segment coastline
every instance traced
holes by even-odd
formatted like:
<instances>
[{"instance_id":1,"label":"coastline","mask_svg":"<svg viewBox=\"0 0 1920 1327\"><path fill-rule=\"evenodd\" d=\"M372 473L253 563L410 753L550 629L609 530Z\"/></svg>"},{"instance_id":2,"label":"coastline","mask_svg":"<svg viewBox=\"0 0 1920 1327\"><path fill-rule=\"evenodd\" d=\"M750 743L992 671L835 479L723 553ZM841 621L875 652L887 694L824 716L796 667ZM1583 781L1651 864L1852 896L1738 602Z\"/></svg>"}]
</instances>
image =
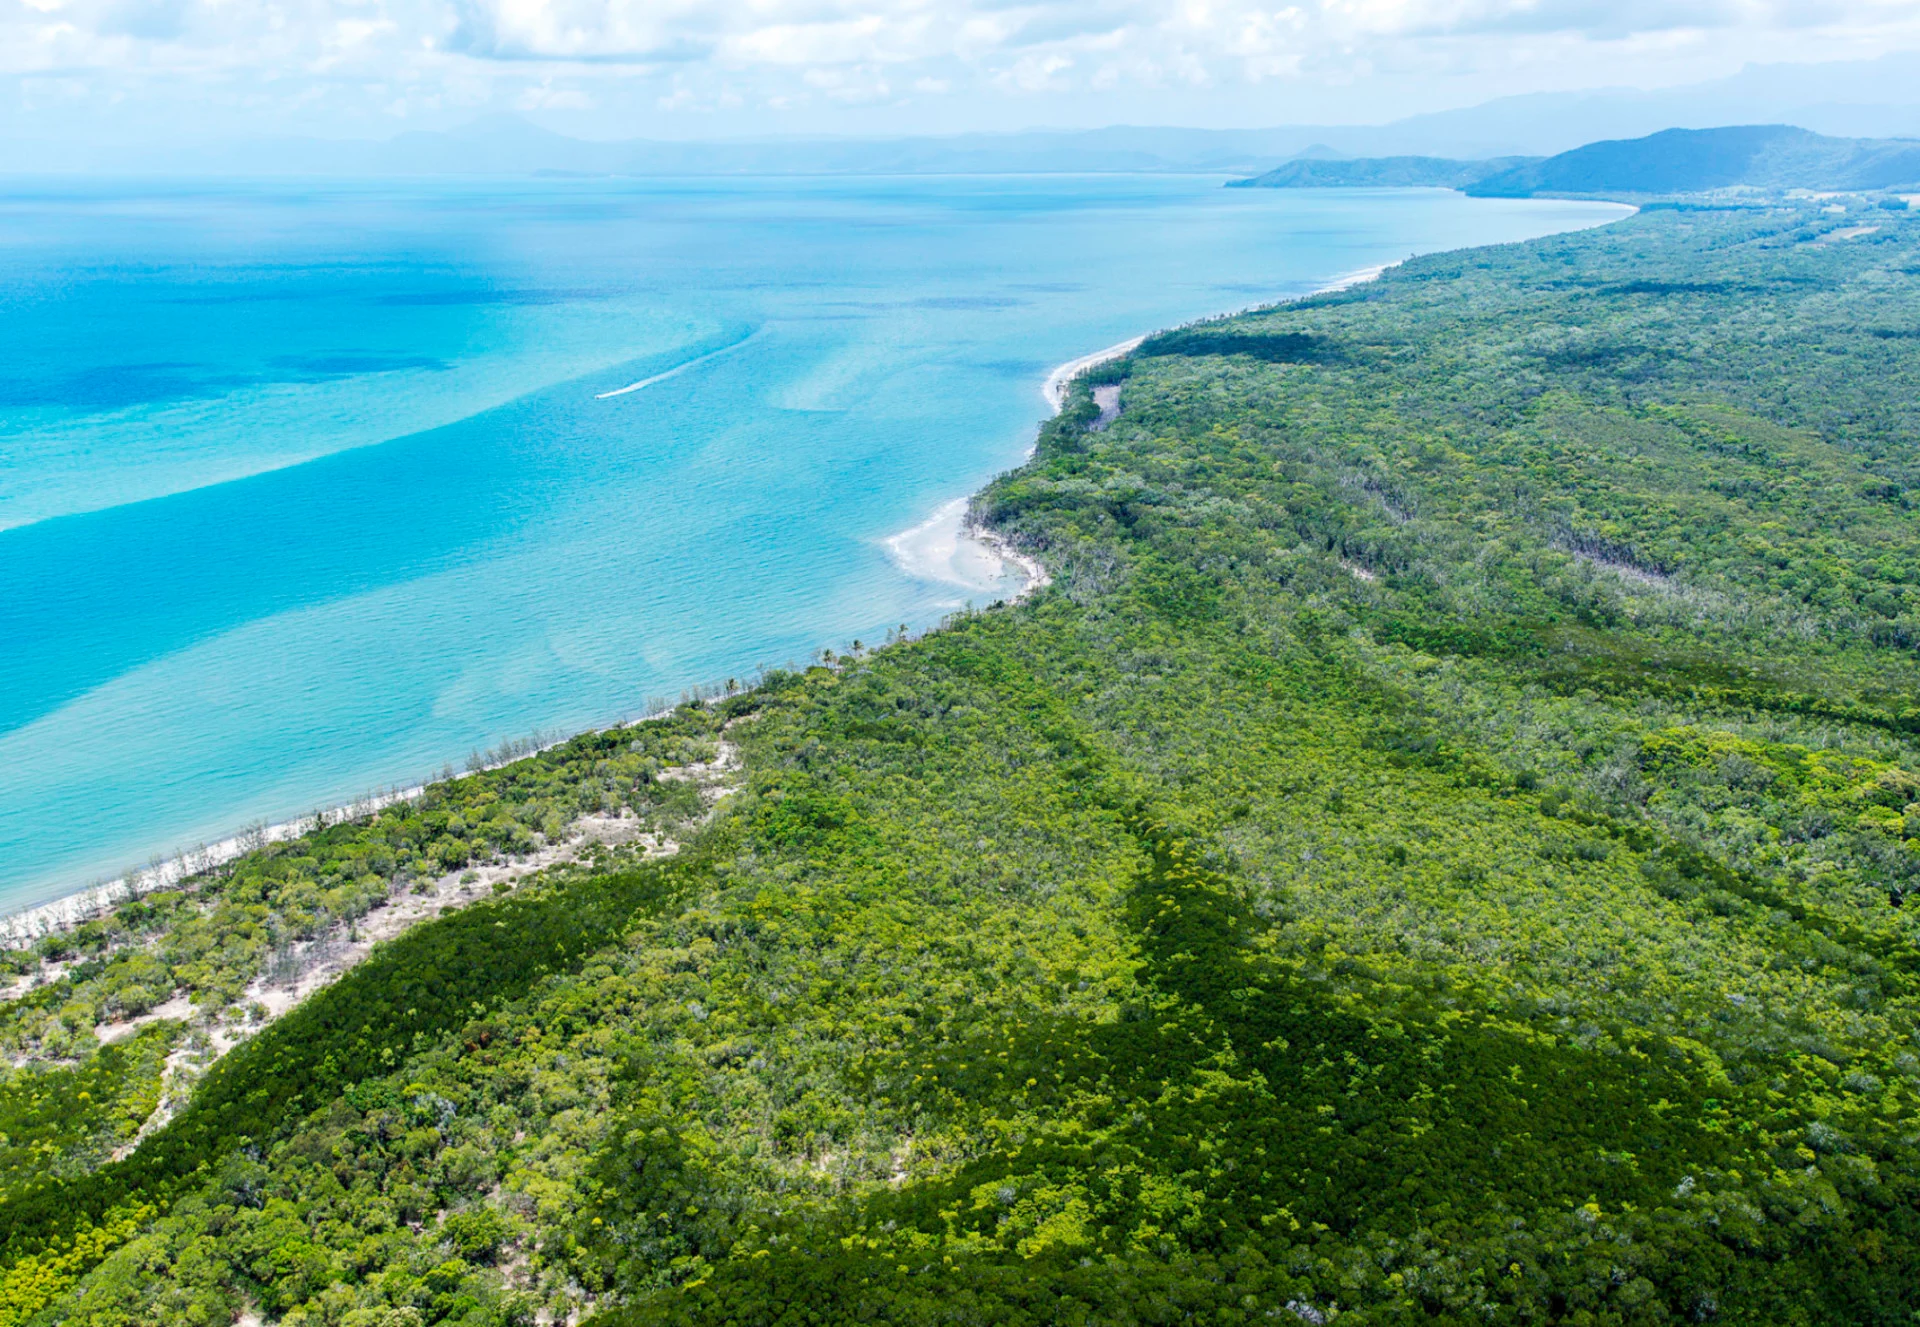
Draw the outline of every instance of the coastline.
<instances>
[{"instance_id":1,"label":"coastline","mask_svg":"<svg viewBox=\"0 0 1920 1327\"><path fill-rule=\"evenodd\" d=\"M423 795L428 782L367 796L290 821L252 826L212 844L204 844L48 901L0 915L0 949L23 949L44 935L77 927L143 895L178 884L271 843L293 840L323 824L357 818ZM1012 594L998 596L1007 603L1019 603L1052 582L1043 565L973 519L970 494L941 504L927 520L882 541L904 573L990 594L1011 571L1022 583ZM1084 372L1134 351L1150 332L1063 363L1048 373L1040 388L1052 416L1060 413L1072 382ZM1346 272L1296 299L1338 291L1376 279L1398 261ZM620 396L738 347L737 342L648 379L602 395ZM549 742L510 757L516 761L558 743ZM1026 457L1032 457L1038 439L1027 448ZM962 570L969 561L979 571ZM625 722L645 722L652 714Z\"/></svg>"},{"instance_id":2,"label":"coastline","mask_svg":"<svg viewBox=\"0 0 1920 1327\"><path fill-rule=\"evenodd\" d=\"M44 935L72 928L111 912L116 906L183 882L272 843L290 841L323 826L344 823L417 798L441 778L371 794L288 821L254 824L227 838L155 859L148 867L134 869L51 900L0 915L0 950L25 948ZM460 774L486 772L551 749L579 734L553 739L537 738L530 744L508 744L514 752L506 757L468 768ZM647 714L607 726L619 728L660 716Z\"/></svg>"},{"instance_id":3,"label":"coastline","mask_svg":"<svg viewBox=\"0 0 1920 1327\"><path fill-rule=\"evenodd\" d=\"M201 845L55 899L0 916L0 948L22 948L48 933L72 928L103 915L120 904L179 883L271 843L295 839L321 825L359 817L419 796L425 784L365 796L348 804L286 822L254 825L215 843Z\"/></svg>"},{"instance_id":4,"label":"coastline","mask_svg":"<svg viewBox=\"0 0 1920 1327\"><path fill-rule=\"evenodd\" d=\"M1067 390L1074 379L1091 369L1129 354L1143 343L1150 332L1059 365L1044 380L1041 391L1052 413L1057 415L1064 407ZM1396 260L1343 273L1302 295L1284 298L1268 304L1253 305L1210 317L1230 317L1256 309L1272 307L1343 290L1374 280L1404 260Z\"/></svg>"},{"instance_id":5,"label":"coastline","mask_svg":"<svg viewBox=\"0 0 1920 1327\"><path fill-rule=\"evenodd\" d=\"M968 580L954 570L970 557L977 564L987 560L1018 572L1024 583L1006 602L1018 603L1052 582L1044 567L1035 559L1014 548L1001 534L979 525L971 515L971 495L945 502L924 522L883 540L894 561L908 574L969 588L987 589L977 578ZM1052 417L1064 410L1067 393L1074 380L1091 369L1134 352L1152 333L1145 333L1058 365L1044 378L1040 390ZM1373 280L1399 264L1398 260L1345 272L1303 295L1273 302L1277 305L1350 288ZM953 547L942 546L934 557L915 547L916 542L937 531L953 541ZM1030 460L1037 447L1037 436L1024 455Z\"/></svg>"},{"instance_id":6,"label":"coastline","mask_svg":"<svg viewBox=\"0 0 1920 1327\"><path fill-rule=\"evenodd\" d=\"M1129 354L1144 342L1146 335L1141 335L1089 355L1070 361L1055 368L1044 381L1041 391L1053 414L1057 415L1064 407L1066 393L1073 380L1086 371Z\"/></svg>"}]
</instances>

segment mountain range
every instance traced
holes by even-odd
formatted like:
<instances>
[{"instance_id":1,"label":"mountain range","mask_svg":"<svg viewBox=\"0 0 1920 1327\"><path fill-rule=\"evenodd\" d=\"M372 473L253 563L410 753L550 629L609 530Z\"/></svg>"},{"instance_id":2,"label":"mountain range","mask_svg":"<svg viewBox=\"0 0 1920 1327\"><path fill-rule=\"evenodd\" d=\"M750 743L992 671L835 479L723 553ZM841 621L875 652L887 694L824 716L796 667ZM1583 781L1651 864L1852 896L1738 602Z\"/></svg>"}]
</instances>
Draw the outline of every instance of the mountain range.
<instances>
[{"instance_id":1,"label":"mountain range","mask_svg":"<svg viewBox=\"0 0 1920 1327\"><path fill-rule=\"evenodd\" d=\"M1547 158L1500 158L1478 161L1416 156L1351 159L1302 158L1237 184L1245 188L1426 186L1454 188L1479 197L1524 197L1538 194L1641 195L1707 192L1726 189L1851 191L1920 188L1920 140L1828 138L1790 125L1733 126L1701 130L1671 129L1636 139L1594 142Z\"/></svg>"},{"instance_id":2,"label":"mountain range","mask_svg":"<svg viewBox=\"0 0 1920 1327\"><path fill-rule=\"evenodd\" d=\"M684 141L640 137L598 142L569 136L515 115L493 115L462 126L412 131L382 140L266 137L192 143L145 139L133 131L66 137L0 109L0 173L100 173L182 175L626 175L1157 172L1256 174L1302 159L1430 157L1452 162L1551 156L1598 140L1627 139L1672 127L1697 129L1740 124L1789 124L1816 134L1883 139L1920 134L1920 53L1902 52L1869 61L1753 66L1730 78L1661 90L1613 88L1509 97L1376 125L1291 125L1245 129L1120 126L876 139L809 137ZM1365 168L1388 174L1452 184L1458 169L1397 164Z\"/></svg>"}]
</instances>

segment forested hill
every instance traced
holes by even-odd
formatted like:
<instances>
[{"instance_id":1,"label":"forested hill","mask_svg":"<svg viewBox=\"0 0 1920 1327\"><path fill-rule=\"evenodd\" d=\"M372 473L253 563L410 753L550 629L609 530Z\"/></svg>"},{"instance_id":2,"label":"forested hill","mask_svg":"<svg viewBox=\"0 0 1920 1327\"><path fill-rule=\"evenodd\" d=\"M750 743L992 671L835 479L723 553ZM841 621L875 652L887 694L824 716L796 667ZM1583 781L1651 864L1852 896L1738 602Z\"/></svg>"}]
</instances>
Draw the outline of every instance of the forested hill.
<instances>
[{"instance_id":1,"label":"forested hill","mask_svg":"<svg viewBox=\"0 0 1920 1327\"><path fill-rule=\"evenodd\" d=\"M1830 138L1784 124L1667 130L1638 139L1597 142L1547 158L1505 158L1463 161L1426 157L1294 160L1256 177L1232 182L1232 187L1335 187L1420 186L1456 188L1476 197L1524 197L1538 195L1668 196L1738 189L1768 192L1920 189L1920 141Z\"/></svg>"},{"instance_id":2,"label":"forested hill","mask_svg":"<svg viewBox=\"0 0 1920 1327\"><path fill-rule=\"evenodd\" d=\"M1920 187L1920 141L1834 139L1784 124L1692 130L1672 129L1638 139L1594 143L1543 160L1519 164L1466 185L1466 192L1477 196L1514 197L1543 193L1656 195L1740 187L1764 190L1875 190Z\"/></svg>"},{"instance_id":3,"label":"forested hill","mask_svg":"<svg viewBox=\"0 0 1920 1327\"><path fill-rule=\"evenodd\" d=\"M1303 158L1288 162L1258 176L1230 182L1228 187L1249 188L1375 187L1427 187L1465 189L1490 176L1533 163L1540 158L1506 157L1481 160L1456 160L1422 155L1351 159Z\"/></svg>"},{"instance_id":4,"label":"forested hill","mask_svg":"<svg viewBox=\"0 0 1920 1327\"><path fill-rule=\"evenodd\" d=\"M662 723L593 736L290 846L70 940L60 981L8 1006L6 1095L0 1322L397 1324L656 1323L1911 1323L1920 1307L1920 660L1920 225L1903 211L1648 211L1599 231L1412 261L1369 286L1159 336L1095 377L1121 385L1119 418L1100 431L1085 378L1029 463L981 497L983 516L1048 563L1052 586L918 640L849 654ZM110 1163L74 1120L137 1117L161 1044L112 1058L85 1034L101 1003L237 982L273 945L361 895L503 852L566 815L671 802L662 761L706 760L722 734L741 751L740 785L674 858L613 852L418 927L219 1062L174 1120Z\"/></svg>"}]
</instances>

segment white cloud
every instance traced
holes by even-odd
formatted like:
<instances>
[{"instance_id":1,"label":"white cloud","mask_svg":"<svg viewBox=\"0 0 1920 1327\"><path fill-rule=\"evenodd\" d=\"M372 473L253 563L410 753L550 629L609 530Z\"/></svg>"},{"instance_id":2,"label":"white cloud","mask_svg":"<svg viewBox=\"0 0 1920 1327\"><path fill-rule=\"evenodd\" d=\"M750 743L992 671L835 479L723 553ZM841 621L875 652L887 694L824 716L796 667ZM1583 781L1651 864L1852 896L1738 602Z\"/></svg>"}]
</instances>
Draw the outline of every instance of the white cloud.
<instances>
[{"instance_id":1,"label":"white cloud","mask_svg":"<svg viewBox=\"0 0 1920 1327\"><path fill-rule=\"evenodd\" d=\"M549 110L588 110L594 105L592 96L580 87L555 87L552 79L544 79L538 85L526 87L514 99L515 108L524 111Z\"/></svg>"},{"instance_id":2,"label":"white cloud","mask_svg":"<svg viewBox=\"0 0 1920 1327\"><path fill-rule=\"evenodd\" d=\"M758 65L813 67L869 63L899 63L927 55L920 32L922 25L877 12L810 21L771 23L724 37L716 45L716 53L724 63L747 66Z\"/></svg>"},{"instance_id":3,"label":"white cloud","mask_svg":"<svg viewBox=\"0 0 1920 1327\"><path fill-rule=\"evenodd\" d=\"M1919 0L1194 0L351 0L0 0L0 73L84 86L95 100L199 96L206 107L250 107L265 122L296 104L305 116L458 115L491 106L584 114L620 103L665 114L739 107L738 113L931 102L980 113L992 105L1069 105L1072 97L1201 96L1249 108L1246 123L1282 94L1308 105L1313 91L1362 84L1456 101L1538 86L1680 80L1729 73L1746 59L1856 58L1920 42Z\"/></svg>"},{"instance_id":4,"label":"white cloud","mask_svg":"<svg viewBox=\"0 0 1920 1327\"><path fill-rule=\"evenodd\" d=\"M1005 74L1004 82L1022 91L1031 92L1063 87L1065 82L1062 76L1072 70L1074 63L1071 57L1060 52L1036 53L1021 56Z\"/></svg>"}]
</instances>

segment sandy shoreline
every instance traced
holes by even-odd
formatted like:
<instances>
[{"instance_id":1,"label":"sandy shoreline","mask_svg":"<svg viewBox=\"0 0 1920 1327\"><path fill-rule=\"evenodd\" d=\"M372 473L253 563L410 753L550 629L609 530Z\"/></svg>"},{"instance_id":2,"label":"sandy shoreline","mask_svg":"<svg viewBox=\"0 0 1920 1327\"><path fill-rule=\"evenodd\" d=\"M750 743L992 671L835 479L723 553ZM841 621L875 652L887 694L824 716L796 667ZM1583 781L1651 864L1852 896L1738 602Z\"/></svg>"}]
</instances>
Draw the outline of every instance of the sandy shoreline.
<instances>
[{"instance_id":1,"label":"sandy shoreline","mask_svg":"<svg viewBox=\"0 0 1920 1327\"><path fill-rule=\"evenodd\" d=\"M366 795L354 801L289 821L257 824L212 844L203 844L61 897L0 916L0 949L27 947L43 935L71 928L106 914L120 904L172 886L272 843L293 840L319 827L363 818L387 807L419 798L431 784L421 783ZM562 744L571 737L526 746L508 759L470 768L462 774L496 769ZM648 715L609 726L617 727L659 716Z\"/></svg>"},{"instance_id":2,"label":"sandy shoreline","mask_svg":"<svg viewBox=\"0 0 1920 1327\"><path fill-rule=\"evenodd\" d=\"M1042 387L1042 394L1054 414L1058 414L1064 407L1066 393L1072 381L1086 371L1100 365L1127 355L1143 343L1146 338L1142 335L1060 365L1047 378Z\"/></svg>"},{"instance_id":3,"label":"sandy shoreline","mask_svg":"<svg viewBox=\"0 0 1920 1327\"><path fill-rule=\"evenodd\" d=\"M971 496L949 500L924 522L883 541L900 569L917 578L988 592L1006 579L1009 567L1023 578L1025 584L1007 600L1016 603L1051 582L1042 564L1017 550L997 533L974 524L968 513ZM1042 381L1041 392L1053 416L1061 413L1072 382L1088 370L1131 353L1147 339L1144 334L1058 365ZM1346 289L1375 279L1398 262L1357 269L1334 278L1299 299ZM1026 454L1031 459L1038 438Z\"/></svg>"},{"instance_id":4,"label":"sandy shoreline","mask_svg":"<svg viewBox=\"0 0 1920 1327\"><path fill-rule=\"evenodd\" d=\"M0 948L22 947L51 932L67 929L102 915L119 904L171 886L271 843L291 840L316 828L321 817L328 823L357 818L420 795L425 785L369 795L346 805L283 823L254 826L226 839L187 850L156 863L65 896L0 917Z\"/></svg>"},{"instance_id":5,"label":"sandy shoreline","mask_svg":"<svg viewBox=\"0 0 1920 1327\"><path fill-rule=\"evenodd\" d=\"M313 816L251 828L47 902L0 916L0 948L22 948L42 936L102 916L121 903L176 884L271 843L297 838L317 827L320 817L328 824L360 817L423 794L426 784L370 795ZM1035 559L1010 546L998 533L978 527L969 516L970 495L945 502L925 521L884 541L890 555L906 574L1017 603L1051 582L1045 568ZM1089 369L1132 352L1146 339L1144 334L1059 365L1044 380L1040 390L1052 413L1059 414L1072 381ZM1346 273L1315 289L1307 296L1341 290L1374 279L1398 263L1387 263ZM751 336L645 380L601 395L609 398L633 391L736 348ZM1022 583L1010 593L1005 592L1014 575Z\"/></svg>"},{"instance_id":6,"label":"sandy shoreline","mask_svg":"<svg viewBox=\"0 0 1920 1327\"><path fill-rule=\"evenodd\" d=\"M1073 380L1088 370L1131 353L1145 341L1147 333L1067 362L1055 368L1044 381L1041 391L1052 412L1056 415L1064 408L1066 393ZM1399 265L1397 261L1354 270L1339 276L1298 298L1305 298L1347 289L1376 279L1390 268ZM1217 315L1225 317L1273 305L1256 305L1228 314Z\"/></svg>"}]
</instances>

